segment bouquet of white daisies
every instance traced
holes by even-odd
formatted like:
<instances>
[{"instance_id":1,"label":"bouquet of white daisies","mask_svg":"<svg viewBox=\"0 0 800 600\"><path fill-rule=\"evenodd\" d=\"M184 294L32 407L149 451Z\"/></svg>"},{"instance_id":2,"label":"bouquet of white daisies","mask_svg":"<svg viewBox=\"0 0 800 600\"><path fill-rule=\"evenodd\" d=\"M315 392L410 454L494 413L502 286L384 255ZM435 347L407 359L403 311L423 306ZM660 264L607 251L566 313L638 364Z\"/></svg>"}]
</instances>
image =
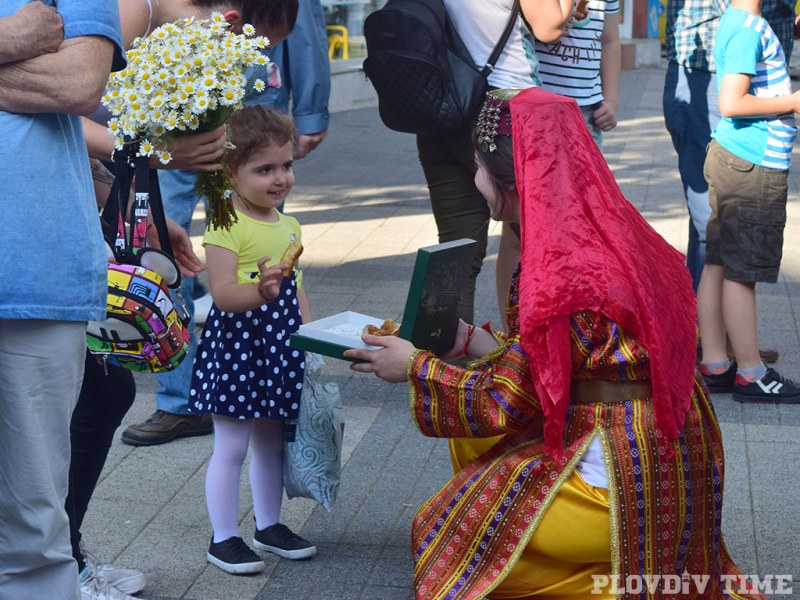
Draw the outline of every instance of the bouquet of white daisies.
<instances>
[{"instance_id":1,"label":"bouquet of white daisies","mask_svg":"<svg viewBox=\"0 0 800 600\"><path fill-rule=\"evenodd\" d=\"M116 148L133 143L139 156L157 155L162 164L168 164L172 158L165 143L168 139L211 130L221 125L240 104L249 87L261 92L266 84L258 78L248 82L245 73L248 67L267 64L268 60L262 51L268 44L267 38L255 36L255 27L244 24L241 35L228 31L228 24L220 13L213 13L209 20L187 19L164 25L156 29L146 38L136 38L127 54L128 63L126 68L111 75L103 103L114 116L108 123L109 131L114 135ZM228 228L236 218L231 202L232 188L225 169L199 173L196 192L209 200L209 219L213 228Z\"/></svg>"}]
</instances>

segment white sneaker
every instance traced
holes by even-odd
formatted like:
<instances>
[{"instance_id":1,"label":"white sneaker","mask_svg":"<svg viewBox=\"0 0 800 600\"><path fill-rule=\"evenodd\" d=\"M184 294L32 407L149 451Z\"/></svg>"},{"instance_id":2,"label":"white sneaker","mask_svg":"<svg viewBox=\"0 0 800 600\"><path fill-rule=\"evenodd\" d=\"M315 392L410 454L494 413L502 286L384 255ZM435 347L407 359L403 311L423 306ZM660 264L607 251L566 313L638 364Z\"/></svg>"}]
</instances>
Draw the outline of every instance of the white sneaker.
<instances>
[{"instance_id":1,"label":"white sneaker","mask_svg":"<svg viewBox=\"0 0 800 600\"><path fill-rule=\"evenodd\" d=\"M91 576L81 582L80 588L81 594L81 600L138 600L129 595L110 585L101 579Z\"/></svg>"},{"instance_id":2,"label":"white sneaker","mask_svg":"<svg viewBox=\"0 0 800 600\"><path fill-rule=\"evenodd\" d=\"M105 586L119 590L126 599L128 594L134 594L142 590L146 584L145 576L142 572L134 569L129 569L117 568L109 564L104 563L97 557L81 547L81 549L89 569L89 575L88 579L94 579L102 582Z\"/></svg>"},{"instance_id":3,"label":"white sneaker","mask_svg":"<svg viewBox=\"0 0 800 600\"><path fill-rule=\"evenodd\" d=\"M213 303L212 297L210 293L206 293L205 295L195 300L194 301L194 317L196 325L203 325L206 323L207 317Z\"/></svg>"}]
</instances>

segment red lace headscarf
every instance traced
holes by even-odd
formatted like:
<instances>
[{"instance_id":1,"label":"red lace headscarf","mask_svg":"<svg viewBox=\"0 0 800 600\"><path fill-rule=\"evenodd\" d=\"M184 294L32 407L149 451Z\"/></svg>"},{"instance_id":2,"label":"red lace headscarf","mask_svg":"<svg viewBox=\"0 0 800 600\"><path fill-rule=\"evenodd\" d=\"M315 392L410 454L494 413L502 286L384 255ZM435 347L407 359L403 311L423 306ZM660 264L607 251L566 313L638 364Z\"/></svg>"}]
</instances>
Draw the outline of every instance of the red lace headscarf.
<instances>
[{"instance_id":1,"label":"red lace headscarf","mask_svg":"<svg viewBox=\"0 0 800 600\"><path fill-rule=\"evenodd\" d=\"M673 441L680 434L692 395L696 352L696 302L684 256L666 242L623 196L574 101L534 87L517 94L510 102L515 171L520 201L521 237L520 310L521 344L530 357L533 377L545 416L545 444L551 454L560 456L571 382L570 316L584 310L600 312L639 338L649 352L656 427L664 434L665 442Z\"/></svg>"}]
</instances>

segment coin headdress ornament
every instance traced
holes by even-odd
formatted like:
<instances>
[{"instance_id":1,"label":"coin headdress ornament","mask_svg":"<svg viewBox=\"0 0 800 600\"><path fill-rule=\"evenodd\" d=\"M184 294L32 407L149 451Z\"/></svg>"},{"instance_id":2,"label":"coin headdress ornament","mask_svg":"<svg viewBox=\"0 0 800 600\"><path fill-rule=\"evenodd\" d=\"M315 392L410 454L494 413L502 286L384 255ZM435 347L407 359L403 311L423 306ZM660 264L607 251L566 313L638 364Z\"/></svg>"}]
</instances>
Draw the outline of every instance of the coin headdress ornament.
<instances>
[{"instance_id":1,"label":"coin headdress ornament","mask_svg":"<svg viewBox=\"0 0 800 600\"><path fill-rule=\"evenodd\" d=\"M494 152L497 148L495 141L496 136L511 136L512 129L509 102L520 90L516 89L499 89L488 92L485 100L477 119L476 127L478 144L483 152Z\"/></svg>"}]
</instances>

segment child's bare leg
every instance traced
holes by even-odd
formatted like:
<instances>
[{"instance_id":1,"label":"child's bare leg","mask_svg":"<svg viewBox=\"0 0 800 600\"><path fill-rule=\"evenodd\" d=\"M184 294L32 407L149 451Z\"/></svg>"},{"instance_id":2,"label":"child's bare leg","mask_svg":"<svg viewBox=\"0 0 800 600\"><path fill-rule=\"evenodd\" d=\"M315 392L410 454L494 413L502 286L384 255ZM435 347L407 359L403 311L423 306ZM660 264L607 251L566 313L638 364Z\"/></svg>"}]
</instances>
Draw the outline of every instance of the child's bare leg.
<instances>
[{"instance_id":1,"label":"child's bare leg","mask_svg":"<svg viewBox=\"0 0 800 600\"><path fill-rule=\"evenodd\" d=\"M508 292L513 272L520 259L520 239L512 229L508 222L503 222L501 236L496 265L496 283L499 313L505 330L507 328L506 317L506 311Z\"/></svg>"},{"instance_id":2,"label":"child's bare leg","mask_svg":"<svg viewBox=\"0 0 800 600\"><path fill-rule=\"evenodd\" d=\"M697 292L698 312L698 317L702 348L702 362L707 363L717 363L727 360L726 345L726 331L722 308L723 267L719 265L706 264L703 269Z\"/></svg>"},{"instance_id":3,"label":"child's bare leg","mask_svg":"<svg viewBox=\"0 0 800 600\"><path fill-rule=\"evenodd\" d=\"M736 358L738 369L753 369L762 363L759 353L757 323L755 284L751 282L740 282L728 280L724 280L722 287L722 312L724 320L727 325L728 335Z\"/></svg>"}]
</instances>

